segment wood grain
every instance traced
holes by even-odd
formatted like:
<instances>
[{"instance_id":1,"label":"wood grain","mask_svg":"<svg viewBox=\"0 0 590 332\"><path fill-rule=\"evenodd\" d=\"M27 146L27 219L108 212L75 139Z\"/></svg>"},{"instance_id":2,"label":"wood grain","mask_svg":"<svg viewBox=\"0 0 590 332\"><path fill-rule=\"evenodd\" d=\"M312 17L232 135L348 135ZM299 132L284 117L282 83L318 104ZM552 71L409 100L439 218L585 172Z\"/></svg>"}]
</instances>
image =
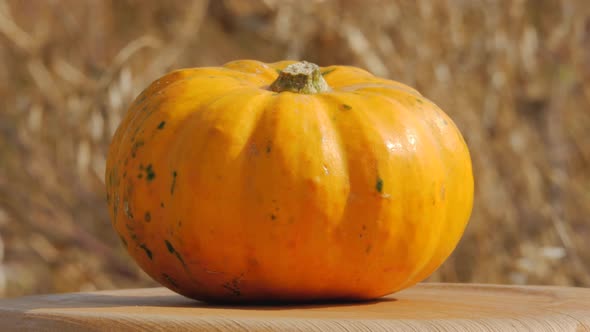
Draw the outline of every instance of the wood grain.
<instances>
[{"instance_id":1,"label":"wood grain","mask_svg":"<svg viewBox=\"0 0 590 332\"><path fill-rule=\"evenodd\" d=\"M376 301L357 303L312 304L295 306L223 306L206 304L185 298L163 288L138 289L26 297L14 299L0 300L0 331L251 331L491 331L590 331L590 289L559 287L527 287L463 284L447 284L425 283Z\"/></svg>"}]
</instances>

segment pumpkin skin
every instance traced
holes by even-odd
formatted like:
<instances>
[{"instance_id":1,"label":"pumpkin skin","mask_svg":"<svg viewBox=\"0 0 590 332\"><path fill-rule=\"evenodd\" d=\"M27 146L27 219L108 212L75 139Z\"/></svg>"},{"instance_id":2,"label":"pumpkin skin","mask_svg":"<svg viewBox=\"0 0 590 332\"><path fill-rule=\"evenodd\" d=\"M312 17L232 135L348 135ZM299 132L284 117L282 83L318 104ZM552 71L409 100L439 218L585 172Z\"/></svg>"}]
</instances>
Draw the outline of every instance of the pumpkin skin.
<instances>
[{"instance_id":1,"label":"pumpkin skin","mask_svg":"<svg viewBox=\"0 0 590 332\"><path fill-rule=\"evenodd\" d=\"M137 97L114 135L107 158L106 177L107 195L112 223L130 254L146 273L161 284L182 295L199 300L231 302L342 300L373 299L408 287L426 278L443 263L458 243L470 216L473 200L473 177L469 151L458 129L445 113L415 90L400 83L376 77L364 70L344 65L319 68L331 90L313 94L272 91L268 88L290 61L269 64L243 59L217 67L177 70L158 79Z\"/></svg>"}]
</instances>

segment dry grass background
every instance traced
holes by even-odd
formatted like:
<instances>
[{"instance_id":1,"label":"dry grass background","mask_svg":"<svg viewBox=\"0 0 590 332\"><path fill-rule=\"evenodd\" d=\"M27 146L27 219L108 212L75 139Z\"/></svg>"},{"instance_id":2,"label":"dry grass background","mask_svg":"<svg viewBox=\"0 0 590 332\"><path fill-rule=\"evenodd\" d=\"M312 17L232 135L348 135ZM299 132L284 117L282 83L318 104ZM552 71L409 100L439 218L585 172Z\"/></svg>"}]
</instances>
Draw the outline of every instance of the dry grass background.
<instances>
[{"instance_id":1,"label":"dry grass background","mask_svg":"<svg viewBox=\"0 0 590 332\"><path fill-rule=\"evenodd\" d=\"M440 105L456 121L471 148L476 180L476 199L470 226L455 253L429 280L444 281L545 284L590 286L590 218L590 3L585 0L558 1L540 0L487 1L481 0L359 1L280 1L276 0L228 1L160 1L120 0L0 1L0 245L0 296L154 285L126 255L111 228L106 209L103 176L106 150L113 132L130 102L150 82L173 68L221 64L234 59L249 58L262 60L303 59L321 64L350 64L410 84Z\"/></svg>"}]
</instances>

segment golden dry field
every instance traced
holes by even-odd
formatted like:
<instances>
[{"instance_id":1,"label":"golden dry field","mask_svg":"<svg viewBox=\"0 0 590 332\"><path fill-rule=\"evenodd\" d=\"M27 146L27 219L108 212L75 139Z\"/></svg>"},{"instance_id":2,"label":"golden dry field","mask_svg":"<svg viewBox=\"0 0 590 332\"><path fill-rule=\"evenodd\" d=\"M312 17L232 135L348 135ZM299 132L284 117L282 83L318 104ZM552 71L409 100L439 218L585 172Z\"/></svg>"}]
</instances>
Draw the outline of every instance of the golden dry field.
<instances>
[{"instance_id":1,"label":"golden dry field","mask_svg":"<svg viewBox=\"0 0 590 332\"><path fill-rule=\"evenodd\" d=\"M218 65L237 59L254 59L270 62L286 59L304 59L321 65L350 64L413 86L447 112L461 130L471 150L476 185L474 209L468 229L454 254L428 281L590 286L590 21L590 3L586 0L463 0L377 1L330 0L290 1L269 0L181 1L106 0L0 1L0 296L146 286L154 284L128 256L110 224L105 197L104 172L108 144L124 112L141 89L163 74L175 68Z\"/></svg>"}]
</instances>

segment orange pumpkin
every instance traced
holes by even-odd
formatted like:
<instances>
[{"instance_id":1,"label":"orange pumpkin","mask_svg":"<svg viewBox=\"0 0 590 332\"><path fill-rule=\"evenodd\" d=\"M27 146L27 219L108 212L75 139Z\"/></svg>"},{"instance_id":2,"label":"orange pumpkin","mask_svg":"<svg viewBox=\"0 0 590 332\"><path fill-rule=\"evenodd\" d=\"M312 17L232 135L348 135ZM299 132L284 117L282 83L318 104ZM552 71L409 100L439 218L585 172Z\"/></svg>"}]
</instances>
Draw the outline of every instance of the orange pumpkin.
<instances>
[{"instance_id":1,"label":"orange pumpkin","mask_svg":"<svg viewBox=\"0 0 590 332\"><path fill-rule=\"evenodd\" d=\"M461 237L472 210L473 190L472 168L468 149L458 129L445 113L415 90L401 83L379 78L363 70L345 66L319 67L310 63L237 61L218 67L177 70L155 81L135 100L113 138L107 160L106 181L112 223L133 259L154 279L178 293L198 300L239 302L258 301L360 300L375 298L406 288L426 278L449 256Z\"/></svg>"}]
</instances>

